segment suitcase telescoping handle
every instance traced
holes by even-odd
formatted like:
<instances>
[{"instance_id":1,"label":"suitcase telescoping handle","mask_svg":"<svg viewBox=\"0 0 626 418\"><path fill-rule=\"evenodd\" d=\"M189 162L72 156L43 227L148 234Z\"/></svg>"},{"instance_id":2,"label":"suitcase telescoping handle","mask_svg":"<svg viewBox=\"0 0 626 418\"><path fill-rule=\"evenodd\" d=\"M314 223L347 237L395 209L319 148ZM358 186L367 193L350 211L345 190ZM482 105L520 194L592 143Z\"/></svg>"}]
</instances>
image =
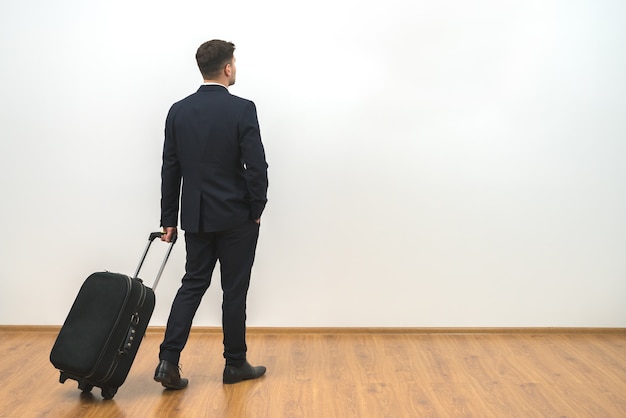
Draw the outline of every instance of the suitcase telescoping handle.
<instances>
[{"instance_id":1,"label":"suitcase telescoping handle","mask_svg":"<svg viewBox=\"0 0 626 418\"><path fill-rule=\"evenodd\" d=\"M136 271L133 278L137 279L142 266L145 260L149 250L152 243L156 238L160 238L165 233L161 232L151 232L148 238L148 243L144 251ZM155 280L152 286L153 292L157 286L164 269L172 250L175 243L177 239L177 235L174 235L171 241L160 267Z\"/></svg>"}]
</instances>

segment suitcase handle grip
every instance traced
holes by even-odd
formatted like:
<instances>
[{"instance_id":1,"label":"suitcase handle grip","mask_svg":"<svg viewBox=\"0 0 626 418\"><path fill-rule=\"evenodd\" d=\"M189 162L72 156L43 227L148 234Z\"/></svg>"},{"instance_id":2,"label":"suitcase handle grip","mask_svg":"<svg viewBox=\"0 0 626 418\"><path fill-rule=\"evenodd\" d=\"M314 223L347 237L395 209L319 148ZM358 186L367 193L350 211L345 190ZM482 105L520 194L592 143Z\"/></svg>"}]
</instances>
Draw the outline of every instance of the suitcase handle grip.
<instances>
[{"instance_id":1,"label":"suitcase handle grip","mask_svg":"<svg viewBox=\"0 0 626 418\"><path fill-rule=\"evenodd\" d=\"M150 241L152 241L157 238L159 238L164 234L161 232L151 232L148 239Z\"/></svg>"},{"instance_id":2,"label":"suitcase handle grip","mask_svg":"<svg viewBox=\"0 0 626 418\"><path fill-rule=\"evenodd\" d=\"M154 239L159 238L160 238L166 233L162 232L153 232L149 235L148 239L151 243ZM174 234L172 238L172 242L175 242L177 239L177 234Z\"/></svg>"},{"instance_id":3,"label":"suitcase handle grip","mask_svg":"<svg viewBox=\"0 0 626 418\"><path fill-rule=\"evenodd\" d=\"M143 253L140 261L135 273L133 277L137 279L142 266L145 260L149 250L152 243L156 238L160 238L165 233L161 232L151 232L148 238L148 243ZM171 241L167 251L162 262L159 270L152 286L153 292L157 286L164 269L172 250L175 243L177 239L177 235L175 233Z\"/></svg>"}]
</instances>

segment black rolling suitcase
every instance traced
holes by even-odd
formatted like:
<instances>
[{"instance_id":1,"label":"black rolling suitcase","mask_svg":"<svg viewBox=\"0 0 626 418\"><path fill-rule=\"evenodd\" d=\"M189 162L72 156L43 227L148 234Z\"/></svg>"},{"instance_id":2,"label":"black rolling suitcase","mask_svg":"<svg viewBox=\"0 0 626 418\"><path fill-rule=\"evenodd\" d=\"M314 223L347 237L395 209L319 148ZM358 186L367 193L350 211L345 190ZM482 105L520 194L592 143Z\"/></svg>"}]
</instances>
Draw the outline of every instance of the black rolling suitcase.
<instances>
[{"instance_id":1,"label":"black rolling suitcase","mask_svg":"<svg viewBox=\"0 0 626 418\"><path fill-rule=\"evenodd\" d=\"M138 277L138 275L153 240L161 236L159 231L150 234L148 243L133 277L111 272L99 272L91 274L84 282L59 333L50 355L51 362L60 372L60 382L64 383L68 378L78 381L78 388L84 392L89 392L95 387L100 387L103 399L112 399L118 389L125 381L147 327L155 306L155 289L174 245L175 239L171 243L164 258L152 288L146 287Z\"/></svg>"}]
</instances>

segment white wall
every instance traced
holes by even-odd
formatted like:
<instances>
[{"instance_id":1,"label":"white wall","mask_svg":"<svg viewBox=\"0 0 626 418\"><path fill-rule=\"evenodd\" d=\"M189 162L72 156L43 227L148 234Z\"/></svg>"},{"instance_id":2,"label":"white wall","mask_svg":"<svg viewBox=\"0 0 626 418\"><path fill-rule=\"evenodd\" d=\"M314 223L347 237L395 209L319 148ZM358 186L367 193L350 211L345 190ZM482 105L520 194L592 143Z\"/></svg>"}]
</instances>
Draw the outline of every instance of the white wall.
<instances>
[{"instance_id":1,"label":"white wall","mask_svg":"<svg viewBox=\"0 0 626 418\"><path fill-rule=\"evenodd\" d=\"M626 3L620 0L550 1L374 1L323 0L304 4L287 0L216 2L33 0L0 5L0 218L4 222L0 251L0 324L61 324L83 279L94 270L133 272L149 232L158 228L161 148L165 115L171 103L196 90L201 80L193 59L198 44L214 37L237 43L238 82L231 92L256 101L270 168L270 200L264 217L249 301L248 326L524 327L529 326L626 327ZM179 242L162 280L151 325L163 325L184 268L184 241ZM212 326L221 323L218 279L205 298L195 324ZM165 246L160 245L143 277L148 281Z\"/></svg>"}]
</instances>

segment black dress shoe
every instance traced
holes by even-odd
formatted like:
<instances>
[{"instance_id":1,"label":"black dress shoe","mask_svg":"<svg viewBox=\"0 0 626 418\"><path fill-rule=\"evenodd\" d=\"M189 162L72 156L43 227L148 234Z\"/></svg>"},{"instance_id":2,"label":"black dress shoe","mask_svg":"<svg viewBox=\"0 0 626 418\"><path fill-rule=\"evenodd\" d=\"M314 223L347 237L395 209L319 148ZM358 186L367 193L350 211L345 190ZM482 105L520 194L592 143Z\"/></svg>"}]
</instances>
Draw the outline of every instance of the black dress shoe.
<instances>
[{"instance_id":1,"label":"black dress shoe","mask_svg":"<svg viewBox=\"0 0 626 418\"><path fill-rule=\"evenodd\" d=\"M176 390L185 388L188 384L188 379L182 378L180 377L179 368L172 363L165 360L161 360L155 371L154 380L161 383L165 387L169 389L174 389Z\"/></svg>"},{"instance_id":2,"label":"black dress shoe","mask_svg":"<svg viewBox=\"0 0 626 418\"><path fill-rule=\"evenodd\" d=\"M235 366L226 366L224 370L223 377L223 383L228 384L232 384L240 382L244 380L256 379L264 375L267 369L263 366L252 367L246 360L245 364L239 367Z\"/></svg>"}]
</instances>

